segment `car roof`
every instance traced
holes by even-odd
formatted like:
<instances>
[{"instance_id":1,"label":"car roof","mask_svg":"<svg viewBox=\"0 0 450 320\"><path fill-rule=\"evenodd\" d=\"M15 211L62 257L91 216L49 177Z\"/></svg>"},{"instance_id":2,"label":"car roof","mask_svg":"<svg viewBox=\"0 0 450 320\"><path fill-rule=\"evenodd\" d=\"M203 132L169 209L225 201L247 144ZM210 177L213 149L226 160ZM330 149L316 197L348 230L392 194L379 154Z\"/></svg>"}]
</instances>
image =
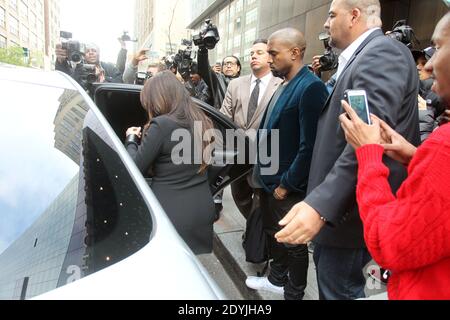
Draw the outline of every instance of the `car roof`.
<instances>
[{"instance_id":1,"label":"car roof","mask_svg":"<svg viewBox=\"0 0 450 320\"><path fill-rule=\"evenodd\" d=\"M49 71L44 71L40 69L36 69L21 67L16 66L2 63L0 63L0 80L6 80L27 83L46 86L56 87L60 88L67 89L77 90L70 78L70 77L61 72Z\"/></svg>"}]
</instances>

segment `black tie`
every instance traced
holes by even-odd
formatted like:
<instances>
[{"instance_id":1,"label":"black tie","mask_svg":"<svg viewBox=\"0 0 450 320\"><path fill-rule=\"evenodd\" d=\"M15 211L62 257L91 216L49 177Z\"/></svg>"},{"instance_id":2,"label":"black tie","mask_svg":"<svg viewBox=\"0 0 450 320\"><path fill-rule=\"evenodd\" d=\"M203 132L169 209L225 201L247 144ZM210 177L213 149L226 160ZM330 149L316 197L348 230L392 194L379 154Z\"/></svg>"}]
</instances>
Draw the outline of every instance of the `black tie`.
<instances>
[{"instance_id":1,"label":"black tie","mask_svg":"<svg viewBox=\"0 0 450 320\"><path fill-rule=\"evenodd\" d=\"M259 96L260 90L260 84L261 80L257 78L255 87L252 92L249 104L248 111L247 125L249 125L258 107Z\"/></svg>"}]
</instances>

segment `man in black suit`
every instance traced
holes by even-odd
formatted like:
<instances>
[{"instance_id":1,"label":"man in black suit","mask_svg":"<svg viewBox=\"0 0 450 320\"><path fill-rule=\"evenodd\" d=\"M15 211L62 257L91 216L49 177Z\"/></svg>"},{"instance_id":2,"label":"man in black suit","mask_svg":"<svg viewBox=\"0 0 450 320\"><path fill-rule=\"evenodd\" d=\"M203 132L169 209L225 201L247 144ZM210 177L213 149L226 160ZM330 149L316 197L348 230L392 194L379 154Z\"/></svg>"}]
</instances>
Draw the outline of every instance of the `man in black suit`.
<instances>
[{"instance_id":1,"label":"man in black suit","mask_svg":"<svg viewBox=\"0 0 450 320\"><path fill-rule=\"evenodd\" d=\"M306 243L314 239L315 244L314 259L316 265L320 299L355 299L364 297L365 279L362 270L371 259L364 242L362 224L359 216L356 200L357 163L354 150L346 141L338 120L339 115L344 112L340 104L346 89L366 89L370 111L385 121L415 145L419 145L419 132L417 103L418 89L418 75L412 56L408 48L399 42L384 36L380 28L382 24L380 17L381 7L378 0L333 0L325 27L330 33L332 45L343 51L339 59L340 64L337 73L337 81L331 96L325 106L319 121L318 133L314 150L308 188L308 195L304 201L296 205L280 223L286 227L276 235L278 242L297 244ZM385 158L385 163L390 169L389 179L392 189L396 191L406 176L406 167Z\"/></svg>"}]
</instances>

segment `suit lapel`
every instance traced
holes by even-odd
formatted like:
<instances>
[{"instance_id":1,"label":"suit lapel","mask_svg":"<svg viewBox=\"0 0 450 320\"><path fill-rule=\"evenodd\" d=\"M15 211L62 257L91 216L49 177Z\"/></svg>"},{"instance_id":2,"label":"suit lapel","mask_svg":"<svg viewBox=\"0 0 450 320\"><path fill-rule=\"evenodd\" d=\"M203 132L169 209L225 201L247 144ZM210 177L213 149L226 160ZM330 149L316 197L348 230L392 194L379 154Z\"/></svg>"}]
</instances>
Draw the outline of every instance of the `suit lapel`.
<instances>
[{"instance_id":1,"label":"suit lapel","mask_svg":"<svg viewBox=\"0 0 450 320\"><path fill-rule=\"evenodd\" d=\"M242 104L242 108L243 118L245 123L248 123L248 107L250 98L251 80L251 76L247 76L244 80L243 78L242 85L238 90L241 90Z\"/></svg>"},{"instance_id":2,"label":"suit lapel","mask_svg":"<svg viewBox=\"0 0 450 320\"><path fill-rule=\"evenodd\" d=\"M343 78L343 76L358 56L361 52L367 45L369 43L375 38L379 36L383 36L383 34L381 30L376 30L367 37L364 42L360 45L351 58L342 72L339 78L336 82L331 93L328 98L326 102L322 111L323 114L329 105L330 102L339 83ZM353 89L351 88L346 88L349 89Z\"/></svg>"}]
</instances>

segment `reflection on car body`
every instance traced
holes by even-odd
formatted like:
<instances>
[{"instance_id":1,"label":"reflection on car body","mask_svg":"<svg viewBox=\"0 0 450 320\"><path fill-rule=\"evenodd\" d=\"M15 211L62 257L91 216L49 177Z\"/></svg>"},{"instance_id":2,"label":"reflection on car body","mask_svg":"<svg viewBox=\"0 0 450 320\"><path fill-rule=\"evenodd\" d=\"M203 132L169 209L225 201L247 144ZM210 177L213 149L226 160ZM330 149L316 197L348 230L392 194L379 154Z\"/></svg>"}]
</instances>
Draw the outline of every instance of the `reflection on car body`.
<instances>
[{"instance_id":1,"label":"reflection on car body","mask_svg":"<svg viewBox=\"0 0 450 320\"><path fill-rule=\"evenodd\" d=\"M0 65L0 86L2 93L0 128L0 147L8 153L0 162L0 210L3 216L0 231L0 299L224 299L223 294L176 232L142 176L126 152L119 138L122 128L139 118L138 87L113 85L99 88L97 102L100 110L75 82L64 74L53 72L47 73L39 71ZM233 180L245 175L249 167L225 166L211 169L211 185L217 193ZM231 124L215 113L215 122L219 127L230 128ZM123 117L118 101L128 101L128 117Z\"/></svg>"}]
</instances>

